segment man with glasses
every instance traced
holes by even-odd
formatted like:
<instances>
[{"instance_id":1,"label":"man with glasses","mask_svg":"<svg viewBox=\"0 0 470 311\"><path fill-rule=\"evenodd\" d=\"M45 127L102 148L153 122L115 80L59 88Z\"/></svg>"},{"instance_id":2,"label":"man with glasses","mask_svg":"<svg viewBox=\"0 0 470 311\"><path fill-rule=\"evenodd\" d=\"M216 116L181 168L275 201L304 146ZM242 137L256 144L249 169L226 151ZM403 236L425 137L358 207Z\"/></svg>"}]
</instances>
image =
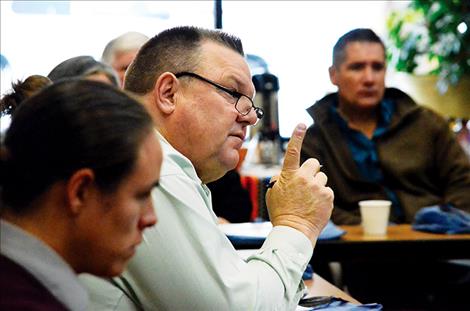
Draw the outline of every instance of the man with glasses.
<instances>
[{"instance_id":1,"label":"man with glasses","mask_svg":"<svg viewBox=\"0 0 470 311\"><path fill-rule=\"evenodd\" d=\"M159 225L145 235L143 243L124 275L126 281L121 291L106 281L87 280L95 310L128 310L132 304L147 310L293 310L304 292L304 286L301 279L303 272L311 257L316 240L331 214L333 195L331 189L325 186L328 177L320 171L320 163L312 158L299 167L300 149L306 126L298 125L289 144L282 173L274 178L276 182L266 197L273 228L262 248L245 261L240 258L226 237L217 227L217 218L212 209L210 192L205 184L221 177L236 166L248 126L256 123L263 115L262 110L253 105L254 87L240 40L222 32L191 27L179 27L164 31L148 41L141 49L125 75L125 89L138 94L154 119L160 138L164 155L159 188L151 193L159 211Z\"/></svg>"},{"instance_id":2,"label":"man with glasses","mask_svg":"<svg viewBox=\"0 0 470 311\"><path fill-rule=\"evenodd\" d=\"M231 90L218 84L195 73L189 72L181 72L174 75L178 78L185 76L195 78L201 81L208 83L212 85L219 90L224 92L231 96L228 100L232 103L237 111L243 116L248 115L252 109L255 111L258 120L263 117L264 112L260 107L255 107L251 98L243 94L233 90Z\"/></svg>"}]
</instances>

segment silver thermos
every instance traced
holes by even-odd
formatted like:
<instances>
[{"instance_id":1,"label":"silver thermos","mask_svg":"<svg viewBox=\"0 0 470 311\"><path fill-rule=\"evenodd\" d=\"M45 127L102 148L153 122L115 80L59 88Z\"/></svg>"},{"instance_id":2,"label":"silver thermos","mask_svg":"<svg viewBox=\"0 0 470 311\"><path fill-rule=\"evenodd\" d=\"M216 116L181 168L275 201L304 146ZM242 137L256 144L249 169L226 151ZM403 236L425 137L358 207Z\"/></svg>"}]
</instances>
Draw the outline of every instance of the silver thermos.
<instances>
[{"instance_id":1,"label":"silver thermos","mask_svg":"<svg viewBox=\"0 0 470 311\"><path fill-rule=\"evenodd\" d=\"M276 165L280 163L282 154L281 145L281 140L279 132L278 99L279 82L277 77L275 75L268 73L261 74L255 75L252 78L257 93L256 98L256 103L261 106L264 111L264 116L259 122L260 124L256 126L257 130L256 134L258 142L257 147L258 157L259 163L269 165Z\"/></svg>"}]
</instances>

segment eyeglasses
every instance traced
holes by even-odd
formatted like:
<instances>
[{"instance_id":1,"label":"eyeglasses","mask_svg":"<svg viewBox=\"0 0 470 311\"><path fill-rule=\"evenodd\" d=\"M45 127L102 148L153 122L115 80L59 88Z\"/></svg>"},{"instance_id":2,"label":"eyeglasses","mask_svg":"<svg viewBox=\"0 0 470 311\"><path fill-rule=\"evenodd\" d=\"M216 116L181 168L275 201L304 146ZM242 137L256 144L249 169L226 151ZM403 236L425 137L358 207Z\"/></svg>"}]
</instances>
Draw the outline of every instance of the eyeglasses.
<instances>
[{"instance_id":1,"label":"eyeglasses","mask_svg":"<svg viewBox=\"0 0 470 311\"><path fill-rule=\"evenodd\" d=\"M178 78L185 76L191 77L210 84L216 88L229 94L234 100L233 104L234 104L235 108L242 116L246 116L250 113L253 108L259 120L264 116L264 111L259 107L255 107L253 102L251 98L239 92L229 89L218 84L195 73L189 72L179 72L174 75Z\"/></svg>"}]
</instances>

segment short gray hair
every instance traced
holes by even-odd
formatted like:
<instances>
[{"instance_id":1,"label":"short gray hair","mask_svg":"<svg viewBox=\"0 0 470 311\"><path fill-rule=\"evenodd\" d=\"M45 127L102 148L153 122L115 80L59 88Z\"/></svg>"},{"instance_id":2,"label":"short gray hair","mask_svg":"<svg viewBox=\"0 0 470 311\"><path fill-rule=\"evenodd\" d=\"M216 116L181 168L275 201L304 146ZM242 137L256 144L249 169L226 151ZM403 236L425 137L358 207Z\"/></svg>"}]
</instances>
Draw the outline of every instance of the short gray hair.
<instances>
[{"instance_id":1,"label":"short gray hair","mask_svg":"<svg viewBox=\"0 0 470 311\"><path fill-rule=\"evenodd\" d=\"M144 43L148 41L149 38L145 35L141 33L137 32L127 32L110 41L104 49L101 61L107 64L111 64L114 60L116 54L120 52L125 52L134 50L138 50Z\"/></svg>"}]
</instances>

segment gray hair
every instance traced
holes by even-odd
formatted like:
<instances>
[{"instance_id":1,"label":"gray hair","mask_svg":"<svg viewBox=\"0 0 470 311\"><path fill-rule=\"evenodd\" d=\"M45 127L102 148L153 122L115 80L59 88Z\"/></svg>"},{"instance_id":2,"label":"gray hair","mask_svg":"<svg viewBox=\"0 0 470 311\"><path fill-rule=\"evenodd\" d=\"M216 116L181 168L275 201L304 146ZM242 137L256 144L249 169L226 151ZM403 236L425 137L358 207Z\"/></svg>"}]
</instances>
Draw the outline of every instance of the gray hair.
<instances>
[{"instance_id":1,"label":"gray hair","mask_svg":"<svg viewBox=\"0 0 470 311\"><path fill-rule=\"evenodd\" d=\"M66 60L62 62L58 65L48 74L48 78L54 82L65 79L74 78L86 78L86 77L94 74L101 73L105 75L111 82L115 86L119 86L119 80L116 71L110 66L101 62L97 61L91 56L78 56Z\"/></svg>"},{"instance_id":2,"label":"gray hair","mask_svg":"<svg viewBox=\"0 0 470 311\"><path fill-rule=\"evenodd\" d=\"M144 43L148 41L149 38L145 35L141 33L137 32L127 32L110 41L104 49L101 60L107 64L111 64L114 60L116 54L120 52L125 52L134 50L138 50Z\"/></svg>"}]
</instances>

